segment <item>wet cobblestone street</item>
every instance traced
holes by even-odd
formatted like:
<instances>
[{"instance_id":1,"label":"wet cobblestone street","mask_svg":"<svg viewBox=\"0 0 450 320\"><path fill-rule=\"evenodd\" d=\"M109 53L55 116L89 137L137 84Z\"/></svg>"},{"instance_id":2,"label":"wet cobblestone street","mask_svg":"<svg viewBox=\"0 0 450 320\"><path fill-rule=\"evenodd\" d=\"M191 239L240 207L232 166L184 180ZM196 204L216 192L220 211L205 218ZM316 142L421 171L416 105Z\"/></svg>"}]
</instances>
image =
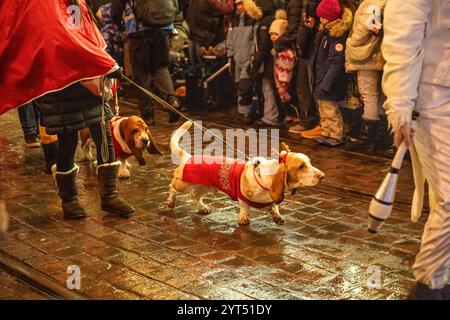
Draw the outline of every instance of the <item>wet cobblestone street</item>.
<instances>
[{"instance_id":1,"label":"wet cobblestone street","mask_svg":"<svg viewBox=\"0 0 450 320\"><path fill-rule=\"evenodd\" d=\"M167 125L166 113L157 113L157 125L150 129L165 153L158 157L146 155L148 165L140 168L132 158L131 179L119 181L120 194L136 207L136 211L128 220L105 214L101 211L94 166L89 163L81 163L78 179L81 201L90 216L82 221L63 221L58 195L52 177L45 174L41 149L25 149L17 113L14 109L0 117L0 198L5 198L10 216L10 230L0 241L0 254L15 258L65 287L68 265L79 265L82 275L80 292L93 299L403 299L414 282L410 269L420 245L420 238L426 214L417 225L410 222L409 204L414 188L410 165L406 161L400 176L396 209L378 234L369 234L366 227L369 201L384 177L390 161L387 157L350 153L340 149L326 149L282 132L292 150L306 153L327 176L323 184L315 188L299 190L298 194L287 196L279 208L286 221L283 226L273 223L267 211L252 209L249 226L238 226L239 205L220 193L209 193L205 201L214 211L209 216L196 213L189 196L179 196L175 209L168 209L165 204L173 168L168 148L170 133L182 123ZM0 298L39 299L31 290L21 288L0 271ZM380 269L381 285L378 289L368 286L372 275L369 265ZM224 129L224 115L214 121L202 121L206 127ZM239 126L231 119L226 121L229 126Z\"/></svg>"}]
</instances>

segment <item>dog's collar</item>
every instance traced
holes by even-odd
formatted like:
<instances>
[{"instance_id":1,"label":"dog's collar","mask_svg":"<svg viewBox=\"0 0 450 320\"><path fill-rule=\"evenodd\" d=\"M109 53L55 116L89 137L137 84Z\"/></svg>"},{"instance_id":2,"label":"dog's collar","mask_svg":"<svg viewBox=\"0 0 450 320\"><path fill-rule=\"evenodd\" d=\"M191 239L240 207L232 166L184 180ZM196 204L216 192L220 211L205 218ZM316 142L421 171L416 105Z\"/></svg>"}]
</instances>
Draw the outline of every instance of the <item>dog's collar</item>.
<instances>
[{"instance_id":1,"label":"dog's collar","mask_svg":"<svg viewBox=\"0 0 450 320\"><path fill-rule=\"evenodd\" d=\"M253 166L253 175L255 179L255 180L259 186L263 189L267 191L270 191L270 189L266 187L259 181L258 176L256 173L256 167L258 166Z\"/></svg>"},{"instance_id":2,"label":"dog's collar","mask_svg":"<svg viewBox=\"0 0 450 320\"><path fill-rule=\"evenodd\" d=\"M122 137L120 131L120 124L123 120L128 119L125 117L115 117L111 122L112 128L113 126L113 131L112 133L114 136L117 142L125 153L127 153L132 154L132 153L126 142Z\"/></svg>"},{"instance_id":3,"label":"dog's collar","mask_svg":"<svg viewBox=\"0 0 450 320\"><path fill-rule=\"evenodd\" d=\"M286 165L286 160L289 153L290 152L286 152L285 154L281 156L281 154L279 158L279 163L282 164L282 163Z\"/></svg>"}]
</instances>

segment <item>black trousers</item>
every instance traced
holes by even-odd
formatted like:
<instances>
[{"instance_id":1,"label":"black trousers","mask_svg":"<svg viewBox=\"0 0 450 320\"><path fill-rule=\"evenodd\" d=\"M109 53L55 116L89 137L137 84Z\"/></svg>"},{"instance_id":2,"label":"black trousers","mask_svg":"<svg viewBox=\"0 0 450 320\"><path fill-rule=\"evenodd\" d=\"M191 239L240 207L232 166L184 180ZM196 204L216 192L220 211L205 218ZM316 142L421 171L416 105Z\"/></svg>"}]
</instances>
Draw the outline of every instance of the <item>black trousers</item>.
<instances>
[{"instance_id":1,"label":"black trousers","mask_svg":"<svg viewBox=\"0 0 450 320\"><path fill-rule=\"evenodd\" d=\"M173 83L168 69L170 61L169 53L170 51L170 43L169 34L166 30L153 29L146 30L133 34L129 37L131 61L133 65L134 74L137 82L148 90L157 89L156 93L164 100L170 103L176 98ZM141 115L145 118L151 112L153 101L145 95L140 94L139 99L139 104Z\"/></svg>"},{"instance_id":2,"label":"black trousers","mask_svg":"<svg viewBox=\"0 0 450 320\"><path fill-rule=\"evenodd\" d=\"M297 61L297 77L296 86L300 113L307 116L309 118L318 118L318 112L312 93L310 85L310 78L307 61L301 58Z\"/></svg>"},{"instance_id":3,"label":"black trousers","mask_svg":"<svg viewBox=\"0 0 450 320\"><path fill-rule=\"evenodd\" d=\"M71 132L65 132L61 134L58 134L59 146L57 157L57 171L62 172L66 172L70 170L74 167L74 158L77 146L78 146L78 131L73 131ZM97 154L97 164L100 165L104 163L110 163L115 161L115 157L113 144L108 122L107 123L105 128L107 138L105 142L108 147L108 158L105 162L102 157L101 149L103 137L102 136L103 129L101 123L99 122L89 127L92 137L96 146Z\"/></svg>"}]
</instances>

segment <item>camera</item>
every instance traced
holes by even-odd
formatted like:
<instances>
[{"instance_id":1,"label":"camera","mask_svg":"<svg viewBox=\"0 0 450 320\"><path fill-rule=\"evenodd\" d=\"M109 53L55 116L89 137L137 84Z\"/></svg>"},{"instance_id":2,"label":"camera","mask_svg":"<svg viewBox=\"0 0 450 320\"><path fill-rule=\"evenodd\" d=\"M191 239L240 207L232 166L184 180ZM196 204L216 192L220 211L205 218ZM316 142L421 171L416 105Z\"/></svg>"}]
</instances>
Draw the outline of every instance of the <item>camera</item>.
<instances>
[{"instance_id":1,"label":"camera","mask_svg":"<svg viewBox=\"0 0 450 320\"><path fill-rule=\"evenodd\" d=\"M316 14L317 7L320 2L320 0L310 0L306 5L306 16L309 17L314 17L314 19L317 15Z\"/></svg>"}]
</instances>

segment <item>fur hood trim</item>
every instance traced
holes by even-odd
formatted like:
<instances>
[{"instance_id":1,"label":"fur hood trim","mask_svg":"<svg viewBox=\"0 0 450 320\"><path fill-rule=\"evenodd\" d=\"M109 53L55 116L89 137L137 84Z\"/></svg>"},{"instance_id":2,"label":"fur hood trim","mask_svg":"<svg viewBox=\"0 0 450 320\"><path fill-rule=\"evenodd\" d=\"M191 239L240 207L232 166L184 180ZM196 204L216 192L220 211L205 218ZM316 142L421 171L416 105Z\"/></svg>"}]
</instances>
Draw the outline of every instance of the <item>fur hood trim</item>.
<instances>
[{"instance_id":1,"label":"fur hood trim","mask_svg":"<svg viewBox=\"0 0 450 320\"><path fill-rule=\"evenodd\" d=\"M329 34L334 37L340 37L342 36L351 29L353 21L353 15L352 11L348 8L344 7L342 18L331 22L327 24L325 28L329 30Z\"/></svg>"},{"instance_id":2,"label":"fur hood trim","mask_svg":"<svg viewBox=\"0 0 450 320\"><path fill-rule=\"evenodd\" d=\"M261 8L252 0L243 0L243 2L247 15L251 17L252 19L257 20L261 19L263 17L263 13Z\"/></svg>"}]
</instances>

